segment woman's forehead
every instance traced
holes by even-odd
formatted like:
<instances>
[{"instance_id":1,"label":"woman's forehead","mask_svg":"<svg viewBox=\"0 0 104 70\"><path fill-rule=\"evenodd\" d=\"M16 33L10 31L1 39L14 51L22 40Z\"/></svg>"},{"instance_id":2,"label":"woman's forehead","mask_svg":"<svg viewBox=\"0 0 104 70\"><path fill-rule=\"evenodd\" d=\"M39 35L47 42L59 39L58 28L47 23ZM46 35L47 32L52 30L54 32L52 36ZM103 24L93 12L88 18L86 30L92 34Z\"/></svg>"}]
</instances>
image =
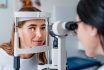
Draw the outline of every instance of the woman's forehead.
<instances>
[{"instance_id":1,"label":"woman's forehead","mask_svg":"<svg viewBox=\"0 0 104 70\"><path fill-rule=\"evenodd\" d=\"M25 22L24 26L41 26L45 25L45 19L32 19L34 20L29 20Z\"/></svg>"}]
</instances>

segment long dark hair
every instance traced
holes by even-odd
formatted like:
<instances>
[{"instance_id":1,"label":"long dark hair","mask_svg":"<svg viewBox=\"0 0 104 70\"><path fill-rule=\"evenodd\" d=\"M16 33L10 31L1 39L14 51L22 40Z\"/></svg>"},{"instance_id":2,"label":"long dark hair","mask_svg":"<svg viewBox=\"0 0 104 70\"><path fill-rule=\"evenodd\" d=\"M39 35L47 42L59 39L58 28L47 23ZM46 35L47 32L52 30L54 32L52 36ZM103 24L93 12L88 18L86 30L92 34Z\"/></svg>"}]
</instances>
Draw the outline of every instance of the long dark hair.
<instances>
[{"instance_id":1,"label":"long dark hair","mask_svg":"<svg viewBox=\"0 0 104 70\"><path fill-rule=\"evenodd\" d=\"M7 54L12 55L13 57L14 53L14 32L15 28L14 27L16 25L13 25L13 28L12 30L10 42L4 43L0 45L0 49L1 48L7 52ZM18 11L28 11L41 12L40 10L32 6L31 0L24 0L22 1L23 3L23 7ZM36 54L38 61L44 64L48 63L47 62L47 61L46 57L45 52L40 52L42 53L38 53ZM24 25L25 21L22 21L24 22L20 22L22 23L18 25L18 27L22 27ZM27 1L31 4L26 4L23 2ZM28 5L30 6L27 6Z\"/></svg>"},{"instance_id":2,"label":"long dark hair","mask_svg":"<svg viewBox=\"0 0 104 70\"><path fill-rule=\"evenodd\" d=\"M101 44L103 49L104 49L104 0L80 0L77 7L77 13L79 17L81 20L82 21L86 24L90 25L97 28L99 35Z\"/></svg>"}]
</instances>

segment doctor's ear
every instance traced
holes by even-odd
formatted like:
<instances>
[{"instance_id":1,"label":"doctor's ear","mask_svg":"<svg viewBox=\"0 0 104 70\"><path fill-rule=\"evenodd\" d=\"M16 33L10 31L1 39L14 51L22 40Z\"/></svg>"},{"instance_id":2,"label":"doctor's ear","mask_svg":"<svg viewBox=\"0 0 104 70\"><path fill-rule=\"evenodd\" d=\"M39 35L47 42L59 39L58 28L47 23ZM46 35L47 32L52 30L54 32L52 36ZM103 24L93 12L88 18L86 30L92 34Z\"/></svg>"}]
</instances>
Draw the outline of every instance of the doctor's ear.
<instances>
[{"instance_id":1,"label":"doctor's ear","mask_svg":"<svg viewBox=\"0 0 104 70\"><path fill-rule=\"evenodd\" d=\"M89 36L92 37L96 36L98 34L98 30L94 27L90 27L88 33Z\"/></svg>"},{"instance_id":2,"label":"doctor's ear","mask_svg":"<svg viewBox=\"0 0 104 70\"><path fill-rule=\"evenodd\" d=\"M88 34L92 37L95 36L95 33L90 33Z\"/></svg>"}]
</instances>

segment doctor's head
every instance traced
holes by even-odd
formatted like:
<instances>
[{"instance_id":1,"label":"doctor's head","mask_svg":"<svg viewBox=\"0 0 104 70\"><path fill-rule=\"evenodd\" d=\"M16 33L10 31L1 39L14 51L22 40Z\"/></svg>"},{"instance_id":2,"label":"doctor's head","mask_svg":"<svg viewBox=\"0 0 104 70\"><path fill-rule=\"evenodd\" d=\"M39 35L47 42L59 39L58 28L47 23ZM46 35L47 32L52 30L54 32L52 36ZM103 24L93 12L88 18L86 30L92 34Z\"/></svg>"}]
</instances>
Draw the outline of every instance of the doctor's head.
<instances>
[{"instance_id":1,"label":"doctor's head","mask_svg":"<svg viewBox=\"0 0 104 70\"><path fill-rule=\"evenodd\" d=\"M77 7L77 21L81 21L80 22L76 24L78 24L78 27L76 31L77 33L77 35L79 39L83 45L85 49L85 51L88 56L103 55L104 55L104 0L80 0Z\"/></svg>"}]
</instances>

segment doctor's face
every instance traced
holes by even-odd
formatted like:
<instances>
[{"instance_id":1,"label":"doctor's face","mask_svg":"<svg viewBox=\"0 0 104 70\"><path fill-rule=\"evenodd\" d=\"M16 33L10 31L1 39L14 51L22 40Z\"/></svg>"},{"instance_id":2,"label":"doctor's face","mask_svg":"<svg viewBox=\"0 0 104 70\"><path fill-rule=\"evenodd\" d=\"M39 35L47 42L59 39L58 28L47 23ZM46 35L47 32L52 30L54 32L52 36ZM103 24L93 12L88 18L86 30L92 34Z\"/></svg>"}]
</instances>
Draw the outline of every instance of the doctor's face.
<instances>
[{"instance_id":1,"label":"doctor's face","mask_svg":"<svg viewBox=\"0 0 104 70\"><path fill-rule=\"evenodd\" d=\"M45 20L43 19L36 19L32 20L29 20L23 23L25 24L20 28L19 29L19 34L21 46L22 49L22 47L25 48L23 47L28 48L30 47L30 48L34 46L40 46L44 44L46 39L46 27Z\"/></svg>"},{"instance_id":2,"label":"doctor's face","mask_svg":"<svg viewBox=\"0 0 104 70\"><path fill-rule=\"evenodd\" d=\"M85 52L87 56L91 56L91 57L96 55L96 52L99 40L98 42L98 36L96 34L96 28L93 27L89 25L84 23L85 22L76 23L78 24L78 29L76 30L77 36L83 46L85 50ZM78 21L81 21L78 15L76 20Z\"/></svg>"}]
</instances>

